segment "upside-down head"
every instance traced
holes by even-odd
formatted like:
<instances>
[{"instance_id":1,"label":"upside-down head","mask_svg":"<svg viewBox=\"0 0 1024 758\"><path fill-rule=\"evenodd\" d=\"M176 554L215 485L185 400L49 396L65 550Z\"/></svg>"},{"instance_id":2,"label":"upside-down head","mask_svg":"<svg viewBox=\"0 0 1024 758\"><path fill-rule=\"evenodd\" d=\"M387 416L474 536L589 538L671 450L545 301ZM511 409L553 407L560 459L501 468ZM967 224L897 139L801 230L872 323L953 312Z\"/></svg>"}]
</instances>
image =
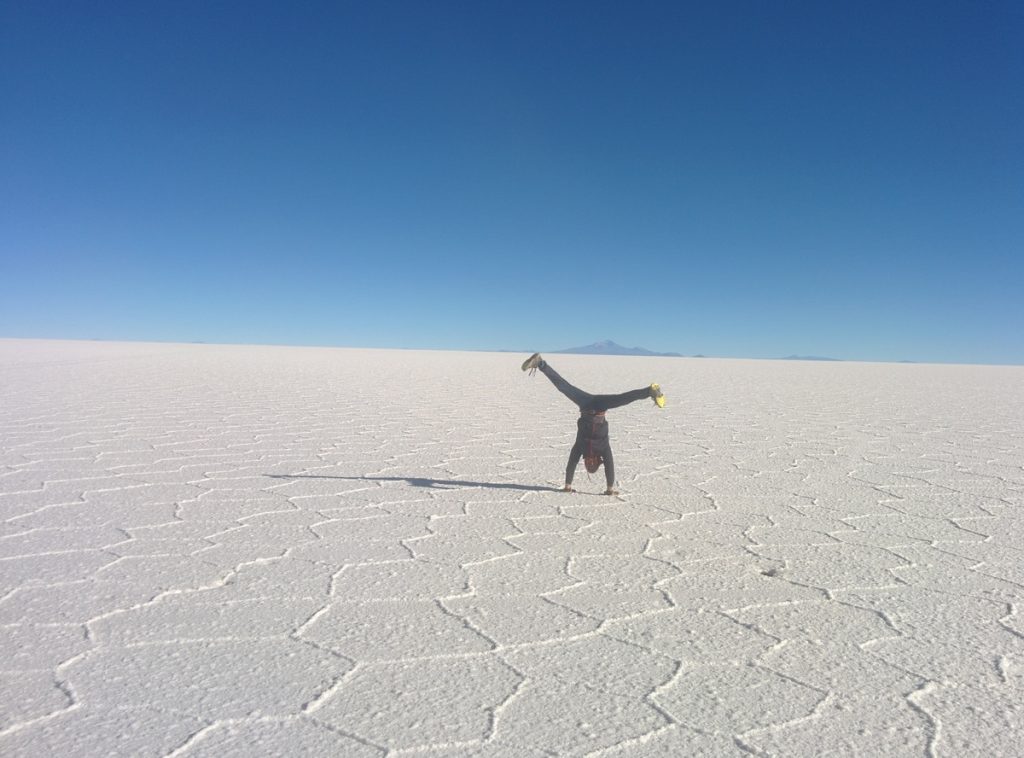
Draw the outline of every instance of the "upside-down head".
<instances>
[{"instance_id":1,"label":"upside-down head","mask_svg":"<svg viewBox=\"0 0 1024 758\"><path fill-rule=\"evenodd\" d=\"M592 454L584 457L584 462L587 472L592 474L596 472L603 462L602 456L598 454Z\"/></svg>"}]
</instances>

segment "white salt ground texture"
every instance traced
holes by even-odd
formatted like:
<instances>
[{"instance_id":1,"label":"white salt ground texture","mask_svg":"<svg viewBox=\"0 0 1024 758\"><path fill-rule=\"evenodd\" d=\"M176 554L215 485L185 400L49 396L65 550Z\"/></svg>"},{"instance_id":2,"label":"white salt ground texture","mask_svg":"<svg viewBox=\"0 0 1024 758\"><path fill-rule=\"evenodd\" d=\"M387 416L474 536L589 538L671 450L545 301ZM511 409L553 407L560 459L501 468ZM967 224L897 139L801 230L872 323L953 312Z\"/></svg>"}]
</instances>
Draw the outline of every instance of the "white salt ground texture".
<instances>
[{"instance_id":1,"label":"white salt ground texture","mask_svg":"<svg viewBox=\"0 0 1024 758\"><path fill-rule=\"evenodd\" d=\"M576 409L540 374L530 378L518 369L525 355L6 340L0 344L0 749L3 756L626 756L727 755L1019 756L1024 721L1024 368L549 356L560 373L590 392L618 392L660 381L669 401L664 411L645 401L608 412L622 496L603 497L604 477L577 473L578 495L556 492L575 430Z\"/></svg>"}]
</instances>

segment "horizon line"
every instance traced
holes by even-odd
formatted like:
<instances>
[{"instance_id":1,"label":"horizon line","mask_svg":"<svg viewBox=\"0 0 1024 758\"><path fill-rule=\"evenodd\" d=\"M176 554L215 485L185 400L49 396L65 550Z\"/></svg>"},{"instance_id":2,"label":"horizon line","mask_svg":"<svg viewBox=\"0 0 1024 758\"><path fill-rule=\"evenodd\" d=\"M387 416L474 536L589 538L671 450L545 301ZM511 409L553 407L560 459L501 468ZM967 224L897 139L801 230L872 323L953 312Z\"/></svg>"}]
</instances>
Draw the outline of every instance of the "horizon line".
<instances>
[{"instance_id":1,"label":"horizon line","mask_svg":"<svg viewBox=\"0 0 1024 758\"><path fill-rule=\"evenodd\" d=\"M151 344L193 346L306 348L323 349L446 352L511 353L529 355L536 352L584 357L688 359L697 360L745 360L768 361L844 363L868 363L906 365L942 365L1020 367L1024 366L1024 362L975 362L907 359L889 360L854 358L850 359L821 356L803 356L796 354L785 356L764 356L693 354L665 354L643 355L590 353L568 353L564 351L578 348L567 348L537 351L500 348L392 347L312 343L230 342L199 340L155 339L123 339L64 337L25 337L0 335L0 341L98 342L104 343Z\"/></svg>"}]
</instances>

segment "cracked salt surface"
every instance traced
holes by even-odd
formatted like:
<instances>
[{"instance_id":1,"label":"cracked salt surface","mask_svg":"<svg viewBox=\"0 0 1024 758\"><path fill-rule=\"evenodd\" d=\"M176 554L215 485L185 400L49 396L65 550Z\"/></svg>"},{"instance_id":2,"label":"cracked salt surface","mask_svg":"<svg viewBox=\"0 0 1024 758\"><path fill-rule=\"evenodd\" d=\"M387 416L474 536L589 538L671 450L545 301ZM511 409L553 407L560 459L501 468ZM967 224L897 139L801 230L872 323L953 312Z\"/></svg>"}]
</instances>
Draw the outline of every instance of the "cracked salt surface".
<instances>
[{"instance_id":1,"label":"cracked salt surface","mask_svg":"<svg viewBox=\"0 0 1024 758\"><path fill-rule=\"evenodd\" d=\"M578 475L576 495L555 492L575 429L574 409L544 381L521 374L516 355L0 340L0 753L6 756L73 755L206 756L308 755L401 756L887 755L1018 755L1024 710L1024 368L562 357L558 367L584 387L607 392L659 380L669 396L667 409L637 404L611 413L621 497L602 498L603 479Z\"/></svg>"}]
</instances>

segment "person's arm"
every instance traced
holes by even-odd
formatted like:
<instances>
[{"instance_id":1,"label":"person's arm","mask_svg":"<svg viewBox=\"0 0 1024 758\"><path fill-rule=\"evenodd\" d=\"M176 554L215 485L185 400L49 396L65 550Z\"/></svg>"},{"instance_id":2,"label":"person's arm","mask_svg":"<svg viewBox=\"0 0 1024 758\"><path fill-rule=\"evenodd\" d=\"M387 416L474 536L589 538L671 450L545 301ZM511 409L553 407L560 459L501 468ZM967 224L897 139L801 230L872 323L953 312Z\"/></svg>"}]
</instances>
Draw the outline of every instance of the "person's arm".
<instances>
[{"instance_id":1,"label":"person's arm","mask_svg":"<svg viewBox=\"0 0 1024 758\"><path fill-rule=\"evenodd\" d=\"M610 446L610 442L607 442L605 448L603 458L607 487L609 491L614 490L615 476L613 454Z\"/></svg>"},{"instance_id":2,"label":"person's arm","mask_svg":"<svg viewBox=\"0 0 1024 758\"><path fill-rule=\"evenodd\" d=\"M570 452L565 475L565 481L566 487L570 488L573 480L575 471L582 456L583 452L583 442L577 439Z\"/></svg>"}]
</instances>

